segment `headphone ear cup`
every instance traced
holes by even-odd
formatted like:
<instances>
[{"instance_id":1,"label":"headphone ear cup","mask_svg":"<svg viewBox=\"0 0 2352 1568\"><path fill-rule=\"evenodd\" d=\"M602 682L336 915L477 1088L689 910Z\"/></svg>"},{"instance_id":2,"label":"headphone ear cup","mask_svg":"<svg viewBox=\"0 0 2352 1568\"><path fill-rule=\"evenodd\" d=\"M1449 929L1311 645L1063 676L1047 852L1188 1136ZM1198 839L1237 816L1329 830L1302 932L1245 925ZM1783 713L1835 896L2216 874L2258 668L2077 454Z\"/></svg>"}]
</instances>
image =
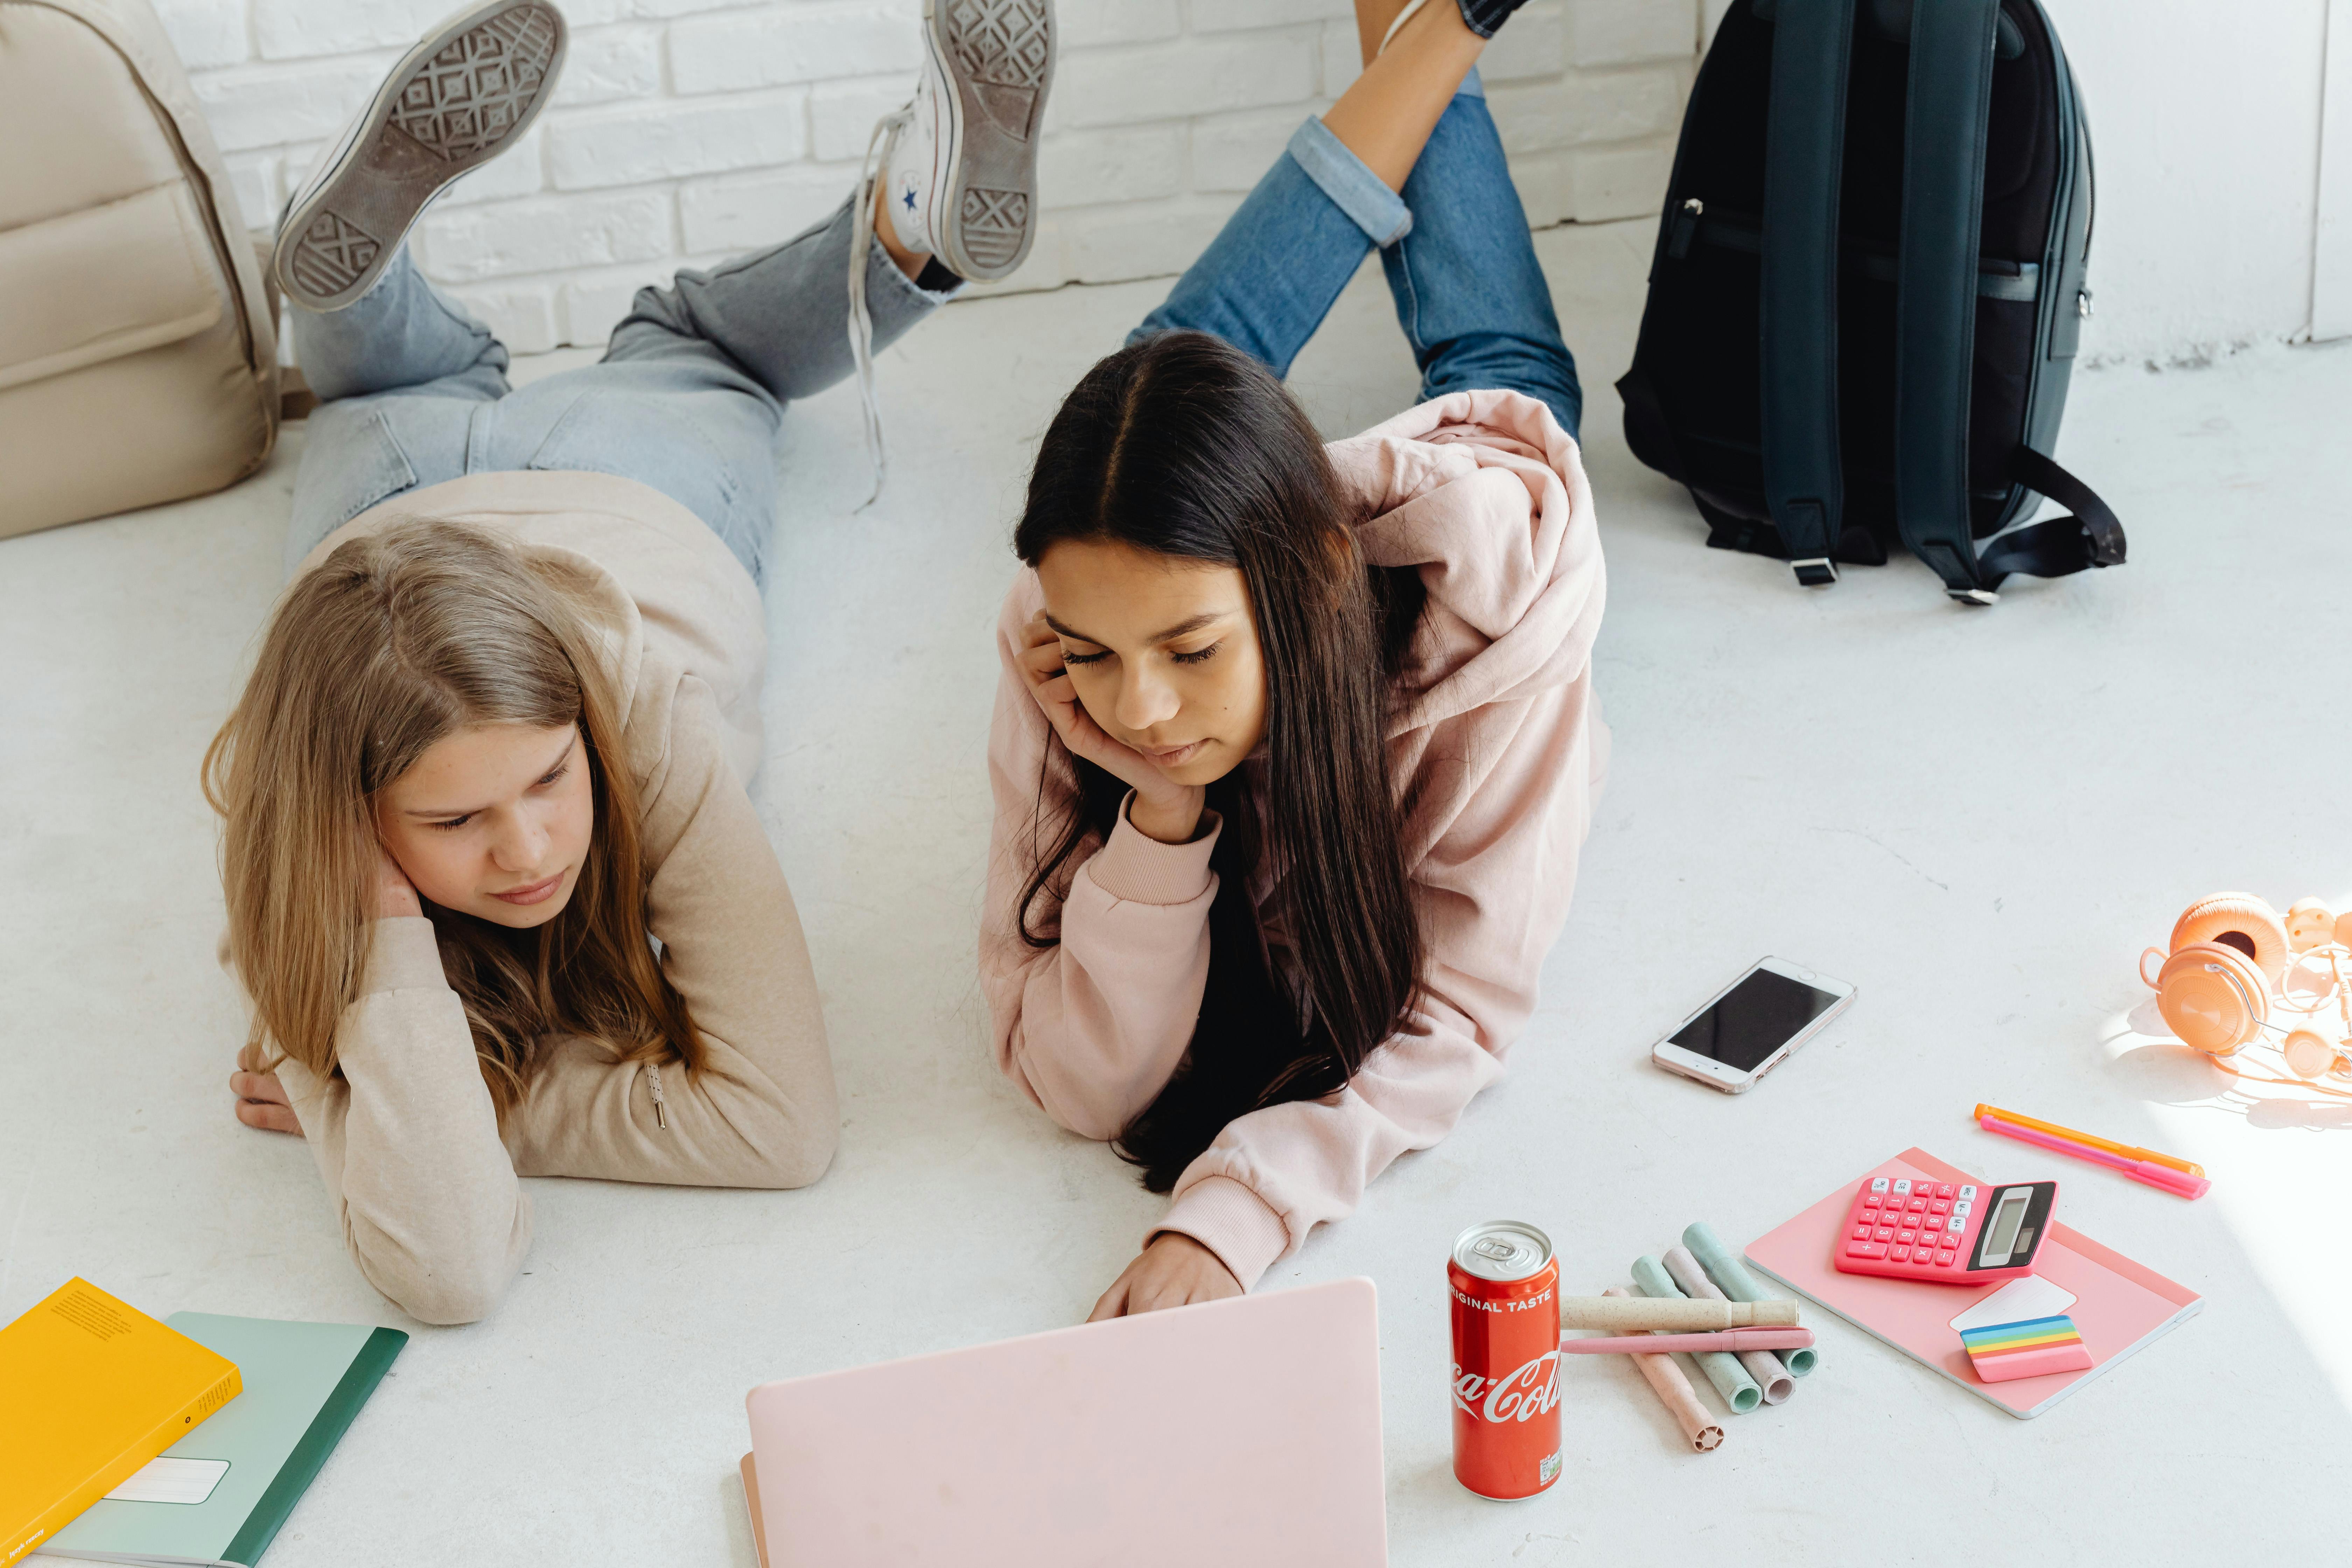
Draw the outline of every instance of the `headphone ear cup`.
<instances>
[{"instance_id":1,"label":"headphone ear cup","mask_svg":"<svg viewBox=\"0 0 2352 1568\"><path fill-rule=\"evenodd\" d=\"M2252 962L2272 989L2279 984L2291 954L2285 924L2280 916L2266 901L2252 894L2230 892L2214 895L2194 902L2177 921L2169 945L2174 954L2193 944L2216 943L2234 950Z\"/></svg>"},{"instance_id":2,"label":"headphone ear cup","mask_svg":"<svg viewBox=\"0 0 2352 1568\"><path fill-rule=\"evenodd\" d=\"M2306 1079L2315 1079L2336 1064L2338 1055L2337 1047L2316 1031L2305 1028L2290 1033L2282 1045L2282 1053L2289 1069L2298 1077Z\"/></svg>"},{"instance_id":3,"label":"headphone ear cup","mask_svg":"<svg viewBox=\"0 0 2352 1568\"><path fill-rule=\"evenodd\" d=\"M2184 1043L2210 1055L2228 1056L2255 1038L2267 1018L2270 990L2263 973L2236 948L2215 942L2199 942L2177 951L2167 960L2158 976L2158 1008L2167 1024Z\"/></svg>"}]
</instances>

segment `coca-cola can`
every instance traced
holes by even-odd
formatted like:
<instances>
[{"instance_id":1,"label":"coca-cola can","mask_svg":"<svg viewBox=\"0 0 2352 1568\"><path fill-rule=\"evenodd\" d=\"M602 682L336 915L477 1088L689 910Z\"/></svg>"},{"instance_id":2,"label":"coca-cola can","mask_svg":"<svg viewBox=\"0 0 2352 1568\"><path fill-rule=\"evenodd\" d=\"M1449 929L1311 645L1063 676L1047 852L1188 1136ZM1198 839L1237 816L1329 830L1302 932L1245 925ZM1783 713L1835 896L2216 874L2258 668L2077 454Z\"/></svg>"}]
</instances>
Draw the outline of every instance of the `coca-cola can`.
<instances>
[{"instance_id":1,"label":"coca-cola can","mask_svg":"<svg viewBox=\"0 0 2352 1568\"><path fill-rule=\"evenodd\" d=\"M1515 1500L1536 1495L1553 1485L1562 1467L1558 1373L1560 1331L1557 1268L1551 1243L1540 1229L1522 1221L1492 1221L1471 1226L1454 1244L1448 1268L1452 1321L1454 1465L1456 1478L1468 1490L1488 1499Z\"/></svg>"}]
</instances>

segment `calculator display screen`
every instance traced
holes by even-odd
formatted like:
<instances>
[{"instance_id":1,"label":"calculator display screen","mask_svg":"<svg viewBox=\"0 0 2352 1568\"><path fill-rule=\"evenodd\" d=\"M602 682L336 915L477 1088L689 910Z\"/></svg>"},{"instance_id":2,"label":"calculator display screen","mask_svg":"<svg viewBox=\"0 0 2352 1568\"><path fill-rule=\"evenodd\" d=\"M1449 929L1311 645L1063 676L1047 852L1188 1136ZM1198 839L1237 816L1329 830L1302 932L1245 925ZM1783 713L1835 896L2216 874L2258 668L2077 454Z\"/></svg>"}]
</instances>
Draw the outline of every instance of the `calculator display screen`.
<instances>
[{"instance_id":1,"label":"calculator display screen","mask_svg":"<svg viewBox=\"0 0 2352 1568\"><path fill-rule=\"evenodd\" d=\"M2010 1188L2002 1193L1992 1218L1989 1224L1983 1256L1987 1264L1996 1266L2007 1259L2011 1250L2032 1194L2030 1188Z\"/></svg>"},{"instance_id":2,"label":"calculator display screen","mask_svg":"<svg viewBox=\"0 0 2352 1568\"><path fill-rule=\"evenodd\" d=\"M1719 1061L1741 1072L1752 1071L1839 1001L1836 995L1767 969L1751 970L1740 982L1672 1037L1671 1043L1698 1056Z\"/></svg>"},{"instance_id":3,"label":"calculator display screen","mask_svg":"<svg viewBox=\"0 0 2352 1568\"><path fill-rule=\"evenodd\" d=\"M1991 1206L1981 1232L1973 1268L2016 1268L2029 1266L2034 1258L2038 1240L2045 1234L2056 1194L2055 1183L2032 1183L1999 1188L1990 1198Z\"/></svg>"}]
</instances>

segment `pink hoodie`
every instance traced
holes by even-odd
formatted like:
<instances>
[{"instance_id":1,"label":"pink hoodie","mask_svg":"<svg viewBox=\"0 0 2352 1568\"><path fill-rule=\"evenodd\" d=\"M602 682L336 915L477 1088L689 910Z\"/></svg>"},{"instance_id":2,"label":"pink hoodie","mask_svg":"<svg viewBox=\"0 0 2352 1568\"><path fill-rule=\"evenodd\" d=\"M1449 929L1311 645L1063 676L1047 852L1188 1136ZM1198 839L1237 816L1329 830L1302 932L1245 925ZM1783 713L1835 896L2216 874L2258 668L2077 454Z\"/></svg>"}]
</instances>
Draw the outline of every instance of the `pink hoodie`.
<instances>
[{"instance_id":1,"label":"pink hoodie","mask_svg":"<svg viewBox=\"0 0 2352 1568\"><path fill-rule=\"evenodd\" d=\"M1405 1027L1377 1048L1344 1090L1325 1100L1276 1105L1236 1118L1180 1178L1159 1231L1186 1233L1214 1250L1247 1289L1320 1223L1352 1213L1366 1185L1402 1153L1439 1142L1475 1095L1501 1074L1500 1059L1535 1006L1540 965L1563 923L1609 745L1591 684L1590 656L1603 608L1604 571L1590 489L1575 447L1541 403L1512 392L1454 393L1327 448L1361 515L1359 542L1373 563L1420 568L1428 606L1403 679L1411 689L1387 742L1400 796L1415 801L1404 845L1427 946L1423 994ZM1023 627L1044 601L1034 573L1024 571L1006 597L997 629L1002 668L989 753L996 815L980 955L999 1067L1064 1128L1108 1141L1164 1088L1189 1047L1209 969L1214 831L1188 845L1158 844L1119 818L1108 842L1089 841L1063 875L1060 943L1038 950L1021 940L1013 906L1034 863L1039 782L1050 730L1018 671ZM1284 888L1261 874L1251 889L1281 973ZM1057 823L1072 789L1062 763L1043 821Z\"/></svg>"}]
</instances>

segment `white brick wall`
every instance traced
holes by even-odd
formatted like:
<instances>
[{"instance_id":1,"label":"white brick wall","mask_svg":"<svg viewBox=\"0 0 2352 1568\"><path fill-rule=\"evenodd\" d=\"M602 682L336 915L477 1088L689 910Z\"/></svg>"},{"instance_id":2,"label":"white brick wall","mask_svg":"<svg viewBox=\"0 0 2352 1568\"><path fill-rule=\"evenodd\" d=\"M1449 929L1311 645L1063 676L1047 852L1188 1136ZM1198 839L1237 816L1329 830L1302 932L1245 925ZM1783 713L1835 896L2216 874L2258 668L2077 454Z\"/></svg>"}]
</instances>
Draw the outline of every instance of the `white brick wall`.
<instances>
[{"instance_id":1,"label":"white brick wall","mask_svg":"<svg viewBox=\"0 0 2352 1568\"><path fill-rule=\"evenodd\" d=\"M422 224L414 240L419 263L523 352L602 341L636 288L740 249L778 242L828 214L848 191L876 118L906 100L919 59L919 0L561 0L573 31L560 93L528 140L455 188ZM1031 261L1003 288L1031 289L1169 274L1190 261L1305 117L1327 108L1360 69L1350 0L1056 0L1063 49L1041 153L1045 216ZM1531 0L1490 45L1482 68L1530 219L1538 226L1654 212L1703 26L1726 0ZM456 0L153 0L189 68L252 225L268 224L318 149L368 95L402 48Z\"/></svg>"}]
</instances>

